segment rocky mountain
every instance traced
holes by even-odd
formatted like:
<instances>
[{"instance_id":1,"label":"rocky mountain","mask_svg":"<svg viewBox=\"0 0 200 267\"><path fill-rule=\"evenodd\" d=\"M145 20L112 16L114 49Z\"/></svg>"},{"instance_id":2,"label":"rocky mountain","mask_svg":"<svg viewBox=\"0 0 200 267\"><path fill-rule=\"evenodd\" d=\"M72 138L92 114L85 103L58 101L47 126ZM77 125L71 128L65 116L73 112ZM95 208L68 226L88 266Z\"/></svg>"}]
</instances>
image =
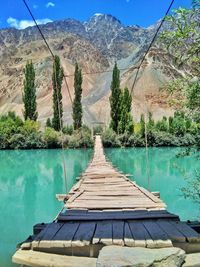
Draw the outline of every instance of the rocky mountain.
<instances>
[{"instance_id":1,"label":"rocky mountain","mask_svg":"<svg viewBox=\"0 0 200 267\"><path fill-rule=\"evenodd\" d=\"M130 26L125 26L117 19L110 15L100 14L96 14L86 22L82 23L76 20L70 19L52 22L40 26L42 31L54 53L60 56L72 97L74 93L73 84L74 62L79 62L83 70L84 77L83 86L83 98L84 122L88 124L101 121L105 123L109 123L109 98L113 64L116 60L121 71L121 83L122 87L128 86L131 89L136 71L135 67L138 63L144 53L156 30L157 24L145 29L136 25ZM37 99L38 105L39 119L43 124L48 117L52 117L52 87L51 83L52 67L52 59L36 27L29 27L23 30L19 30L12 28L0 30L0 114L5 113L11 110L22 116L23 110L22 96L23 80L23 69L27 60L33 60L36 69L37 87ZM170 78L176 77L184 75L184 71L177 69L173 63L173 58L156 45L152 48L142 66L133 94L133 115L137 121L141 113L152 112L155 119L173 114L173 109L167 105L166 95L158 89ZM63 94L64 116L65 122L69 124L72 120L71 115L71 104L67 89L63 83Z\"/></svg>"}]
</instances>

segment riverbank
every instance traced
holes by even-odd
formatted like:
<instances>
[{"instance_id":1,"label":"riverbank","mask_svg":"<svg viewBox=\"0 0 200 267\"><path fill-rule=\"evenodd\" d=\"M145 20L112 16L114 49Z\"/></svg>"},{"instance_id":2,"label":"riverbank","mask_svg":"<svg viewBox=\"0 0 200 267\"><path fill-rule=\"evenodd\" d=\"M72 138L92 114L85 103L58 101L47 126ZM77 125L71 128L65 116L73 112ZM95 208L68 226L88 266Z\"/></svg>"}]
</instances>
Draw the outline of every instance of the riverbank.
<instances>
[{"instance_id":1,"label":"riverbank","mask_svg":"<svg viewBox=\"0 0 200 267\"><path fill-rule=\"evenodd\" d=\"M63 126L62 133L56 131L50 127L45 127L41 129L41 126L39 122L28 120L24 121L13 112L9 112L8 115L2 116L0 118L0 150L7 149L54 149L63 147L66 148L92 148L94 144L92 134L101 134L104 147L146 147L144 125L142 123L135 123L133 131L118 134L108 127L106 128L97 127L92 129L85 125L84 125L78 130L74 130L72 126ZM155 123L150 119L146 126L147 142L149 147L160 147L167 146L165 147L195 146L200 146L200 124L190 122L176 115L171 121L168 119L164 119Z\"/></svg>"}]
</instances>

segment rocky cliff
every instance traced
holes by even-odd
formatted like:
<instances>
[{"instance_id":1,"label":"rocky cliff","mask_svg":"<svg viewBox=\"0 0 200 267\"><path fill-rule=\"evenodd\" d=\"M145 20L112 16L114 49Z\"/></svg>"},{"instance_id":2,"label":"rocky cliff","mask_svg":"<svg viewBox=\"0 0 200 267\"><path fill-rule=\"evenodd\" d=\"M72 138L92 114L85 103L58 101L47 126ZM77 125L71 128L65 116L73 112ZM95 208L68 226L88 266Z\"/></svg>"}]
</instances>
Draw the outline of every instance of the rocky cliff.
<instances>
[{"instance_id":1,"label":"rocky cliff","mask_svg":"<svg viewBox=\"0 0 200 267\"><path fill-rule=\"evenodd\" d=\"M79 62L83 70L84 77L83 88L83 98L84 122L88 124L99 121L109 123L109 105L110 83L112 75L112 67L116 60L121 71L121 83L122 87L128 86L131 89L136 71L135 67L138 63L151 40L158 24L145 29L135 25L129 26L125 26L117 19L111 15L99 14L95 14L89 21L82 23L72 19L68 19L49 23L40 26L42 31L54 53L60 56L72 97L74 93L73 84L74 62ZM19 30L12 28L0 30L0 112L1 114L11 110L22 116L23 106L22 99L23 77L23 69L27 60L33 60L36 69L37 99L39 116L39 120L44 123L52 114L52 87L51 83L52 67L52 59L36 27L29 27L23 30ZM184 72L176 68L173 63L173 57L165 52L159 45L154 45L143 64L135 87L133 93L133 115L137 121L142 113L151 111L155 119L173 114L173 109L167 105L166 95L158 89L169 79L184 75ZM63 84L63 93L64 119L66 123L71 123L71 105L65 84Z\"/></svg>"}]
</instances>

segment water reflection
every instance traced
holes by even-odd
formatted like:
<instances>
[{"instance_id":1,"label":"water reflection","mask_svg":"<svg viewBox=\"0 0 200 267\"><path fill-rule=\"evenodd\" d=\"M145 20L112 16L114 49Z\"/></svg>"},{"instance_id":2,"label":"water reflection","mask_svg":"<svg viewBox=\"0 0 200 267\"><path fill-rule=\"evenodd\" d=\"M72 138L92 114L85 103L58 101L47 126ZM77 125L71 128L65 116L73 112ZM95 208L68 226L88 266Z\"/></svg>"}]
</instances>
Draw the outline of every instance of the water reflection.
<instances>
[{"instance_id":1,"label":"water reflection","mask_svg":"<svg viewBox=\"0 0 200 267\"><path fill-rule=\"evenodd\" d=\"M150 191L160 191L161 197L167 204L168 210L179 215L182 220L195 220L200 218L200 208L198 204L193 202L192 199L186 199L182 193L181 188L189 186L185 177L195 177L195 170L199 168L199 161L196 155L191 155L187 157L177 157L178 154L185 150L182 148L149 148L149 158L150 180ZM145 148L128 148L126 149L106 149L107 156L112 160L113 164L118 166L123 172L132 174L133 175L132 179L136 181L140 185L148 189L148 184L146 160Z\"/></svg>"},{"instance_id":2,"label":"water reflection","mask_svg":"<svg viewBox=\"0 0 200 267\"><path fill-rule=\"evenodd\" d=\"M60 150L31 150L27 151L0 151L0 212L1 216L0 221L1 236L0 243L0 266L7 267L15 266L11 264L11 256L15 250L16 244L26 238L32 232L32 228L35 223L51 221L58 213L62 206L55 198L55 194L65 192L62 161ZM67 170L67 189L69 190L75 181L75 177L80 175L81 172L85 169L92 154L92 150L66 150L64 153Z\"/></svg>"}]
</instances>

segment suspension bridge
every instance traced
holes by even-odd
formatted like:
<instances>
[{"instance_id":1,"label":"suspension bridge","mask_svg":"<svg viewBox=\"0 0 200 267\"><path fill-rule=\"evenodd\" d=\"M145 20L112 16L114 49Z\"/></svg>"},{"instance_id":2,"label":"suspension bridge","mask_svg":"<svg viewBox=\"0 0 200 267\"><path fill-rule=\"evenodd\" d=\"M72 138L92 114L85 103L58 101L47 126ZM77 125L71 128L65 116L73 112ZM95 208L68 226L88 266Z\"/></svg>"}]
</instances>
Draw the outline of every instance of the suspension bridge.
<instances>
[{"instance_id":1,"label":"suspension bridge","mask_svg":"<svg viewBox=\"0 0 200 267\"><path fill-rule=\"evenodd\" d=\"M85 171L67 195L58 196L58 198L64 199L64 207L53 222L48 224L39 224L35 226L33 235L20 245L18 250L13 257L14 262L22 265L35 266L48 266L53 263L51 266L74 266L73 263L66 265L70 262L76 257L82 256L87 262L88 266L90 266L89 258L93 258L98 257L99 252L103 246L114 245L133 247L162 248L175 246L183 249L187 252L196 252L200 251L200 236L194 227L185 222L181 222L178 216L170 213L166 210L166 206L164 202L154 194L139 186L125 175L117 170L106 158L104 153L100 136L96 136L95 141L95 145L93 158ZM65 265L59 265L60 261L67 262Z\"/></svg>"}]
</instances>

